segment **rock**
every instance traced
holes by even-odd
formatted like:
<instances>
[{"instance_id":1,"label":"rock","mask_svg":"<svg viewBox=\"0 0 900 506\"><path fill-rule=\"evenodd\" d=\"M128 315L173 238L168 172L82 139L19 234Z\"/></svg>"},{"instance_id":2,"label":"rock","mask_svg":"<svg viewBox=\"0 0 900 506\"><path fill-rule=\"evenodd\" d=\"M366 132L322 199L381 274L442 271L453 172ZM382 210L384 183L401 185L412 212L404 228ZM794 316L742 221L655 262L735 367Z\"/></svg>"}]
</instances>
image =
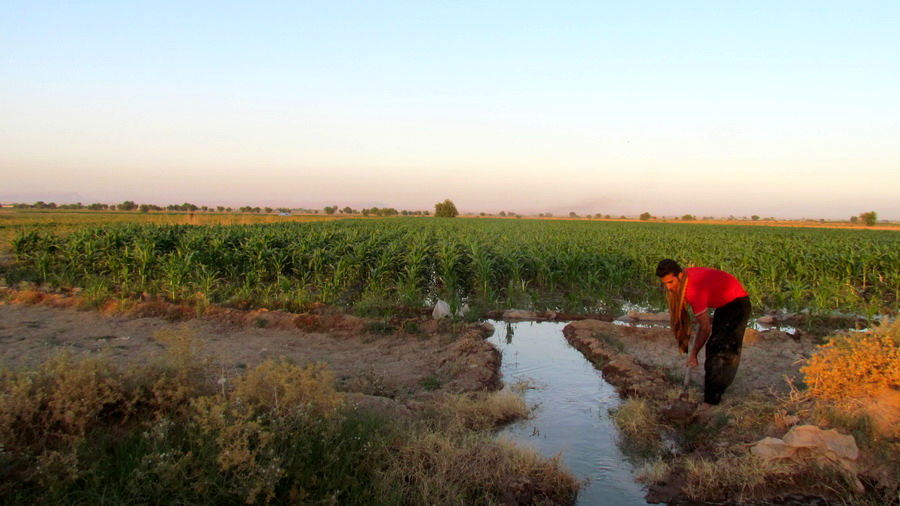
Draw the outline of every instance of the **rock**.
<instances>
[{"instance_id":1,"label":"rock","mask_svg":"<svg viewBox=\"0 0 900 506\"><path fill-rule=\"evenodd\" d=\"M814 425L799 425L791 428L782 439L767 437L754 444L750 450L752 454L765 460L779 460L784 459L801 462L815 462L821 464L836 464L848 471L853 473L857 472L857 460L859 456L859 450L852 435L843 435L834 430L824 430Z\"/></svg>"},{"instance_id":2,"label":"rock","mask_svg":"<svg viewBox=\"0 0 900 506\"><path fill-rule=\"evenodd\" d=\"M758 343L759 339L759 333L756 329L748 328L744 332L743 341L743 345L754 345Z\"/></svg>"},{"instance_id":3,"label":"rock","mask_svg":"<svg viewBox=\"0 0 900 506\"><path fill-rule=\"evenodd\" d=\"M432 312L432 317L437 320L449 317L453 314L450 306L446 301L438 300ZM456 312L456 317L464 317L470 310L469 305L464 303Z\"/></svg>"},{"instance_id":4,"label":"rock","mask_svg":"<svg viewBox=\"0 0 900 506\"><path fill-rule=\"evenodd\" d=\"M756 320L758 324L767 325L773 325L776 323L776 319L774 316L770 315L766 315L761 317Z\"/></svg>"},{"instance_id":5,"label":"rock","mask_svg":"<svg viewBox=\"0 0 900 506\"><path fill-rule=\"evenodd\" d=\"M537 319L537 313L530 311L515 309L511 309L503 312L503 319L508 320L532 320Z\"/></svg>"},{"instance_id":6,"label":"rock","mask_svg":"<svg viewBox=\"0 0 900 506\"><path fill-rule=\"evenodd\" d=\"M442 300L438 300L433 310L432 314L432 318L437 320L449 317L452 315L450 307L448 303Z\"/></svg>"}]
</instances>

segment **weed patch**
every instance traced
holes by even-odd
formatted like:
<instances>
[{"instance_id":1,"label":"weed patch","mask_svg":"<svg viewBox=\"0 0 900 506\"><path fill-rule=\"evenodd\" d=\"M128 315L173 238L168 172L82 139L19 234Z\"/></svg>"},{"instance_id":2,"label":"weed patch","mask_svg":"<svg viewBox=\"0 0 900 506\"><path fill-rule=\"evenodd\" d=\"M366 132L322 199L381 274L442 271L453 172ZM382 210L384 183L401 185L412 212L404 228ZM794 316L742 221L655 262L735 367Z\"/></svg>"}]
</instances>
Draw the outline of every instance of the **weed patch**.
<instances>
[{"instance_id":1,"label":"weed patch","mask_svg":"<svg viewBox=\"0 0 900 506\"><path fill-rule=\"evenodd\" d=\"M523 399L511 391L448 397L437 393L426 422L390 420L371 412L348 409L343 394L334 389L332 371L320 364L301 366L282 361L267 361L239 376L218 381L210 361L190 334L175 331L157 336L167 349L165 357L132 370L120 371L101 359L76 360L63 353L30 372L0 372L0 494L7 504L62 503L146 503L217 504L297 503L310 504L494 504L514 502L569 503L578 485L557 461L494 439L490 429L502 422L528 415Z\"/></svg>"},{"instance_id":2,"label":"weed patch","mask_svg":"<svg viewBox=\"0 0 900 506\"><path fill-rule=\"evenodd\" d=\"M439 379L433 375L429 375L420 381L420 385L427 391L437 390L441 387L441 383Z\"/></svg>"}]
</instances>

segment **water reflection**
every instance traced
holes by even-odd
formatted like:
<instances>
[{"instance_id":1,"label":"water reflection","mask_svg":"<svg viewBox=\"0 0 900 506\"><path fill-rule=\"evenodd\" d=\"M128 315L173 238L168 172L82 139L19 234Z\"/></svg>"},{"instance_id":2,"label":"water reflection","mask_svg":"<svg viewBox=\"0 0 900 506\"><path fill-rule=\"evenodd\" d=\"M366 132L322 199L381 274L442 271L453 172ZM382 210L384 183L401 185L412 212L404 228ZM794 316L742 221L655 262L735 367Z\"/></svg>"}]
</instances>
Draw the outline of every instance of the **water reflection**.
<instances>
[{"instance_id":1,"label":"water reflection","mask_svg":"<svg viewBox=\"0 0 900 506\"><path fill-rule=\"evenodd\" d=\"M541 386L525 390L525 398L529 405L537 405L533 417L507 426L501 433L519 443L536 448L542 455L553 456L562 452L562 462L580 478L589 480L579 494L578 505L613 504L620 505L645 504L643 489L632 478L633 467L625 459L616 444L616 430L608 414L609 409L618 405L619 398L613 387L604 381L599 372L576 350L569 346L562 334L563 322L491 322L496 330L490 341L503 353L502 372L506 384L522 381Z\"/></svg>"}]
</instances>

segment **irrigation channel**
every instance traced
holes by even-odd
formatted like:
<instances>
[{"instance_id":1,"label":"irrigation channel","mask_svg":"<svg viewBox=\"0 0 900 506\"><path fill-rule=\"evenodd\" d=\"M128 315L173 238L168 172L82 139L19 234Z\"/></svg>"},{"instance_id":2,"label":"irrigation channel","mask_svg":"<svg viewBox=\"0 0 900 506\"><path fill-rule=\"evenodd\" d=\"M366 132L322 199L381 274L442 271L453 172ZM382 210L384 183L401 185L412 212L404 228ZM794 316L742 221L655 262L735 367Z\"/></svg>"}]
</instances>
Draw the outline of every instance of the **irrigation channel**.
<instances>
[{"instance_id":1,"label":"irrigation channel","mask_svg":"<svg viewBox=\"0 0 900 506\"><path fill-rule=\"evenodd\" d=\"M609 415L609 410L618 406L620 399L613 386L603 380L600 372L565 340L562 332L565 322L518 322L490 321L496 330L488 340L502 352L502 378L508 385L522 380L535 387L525 390L525 399L529 406L537 406L532 417L506 426L499 434L519 443L533 447L546 457L562 453L562 461L579 479L588 481L579 492L577 504L645 505L644 490L633 478L633 468L616 444L617 430Z\"/></svg>"}]
</instances>

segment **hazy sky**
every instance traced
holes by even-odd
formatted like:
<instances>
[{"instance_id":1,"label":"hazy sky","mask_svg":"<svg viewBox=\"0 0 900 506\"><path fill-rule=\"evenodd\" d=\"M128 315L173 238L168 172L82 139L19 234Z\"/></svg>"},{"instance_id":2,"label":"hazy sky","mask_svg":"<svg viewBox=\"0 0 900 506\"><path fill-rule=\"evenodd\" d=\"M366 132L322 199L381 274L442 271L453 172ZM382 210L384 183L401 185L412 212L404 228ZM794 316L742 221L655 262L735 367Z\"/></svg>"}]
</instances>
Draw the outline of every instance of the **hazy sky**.
<instances>
[{"instance_id":1,"label":"hazy sky","mask_svg":"<svg viewBox=\"0 0 900 506\"><path fill-rule=\"evenodd\" d=\"M0 200L55 200L223 203L356 204L427 208L448 196L464 211L640 213L844 218L873 208L883 217L900 220L900 2L708 2L342 1L240 2L0 1Z\"/></svg>"}]
</instances>

